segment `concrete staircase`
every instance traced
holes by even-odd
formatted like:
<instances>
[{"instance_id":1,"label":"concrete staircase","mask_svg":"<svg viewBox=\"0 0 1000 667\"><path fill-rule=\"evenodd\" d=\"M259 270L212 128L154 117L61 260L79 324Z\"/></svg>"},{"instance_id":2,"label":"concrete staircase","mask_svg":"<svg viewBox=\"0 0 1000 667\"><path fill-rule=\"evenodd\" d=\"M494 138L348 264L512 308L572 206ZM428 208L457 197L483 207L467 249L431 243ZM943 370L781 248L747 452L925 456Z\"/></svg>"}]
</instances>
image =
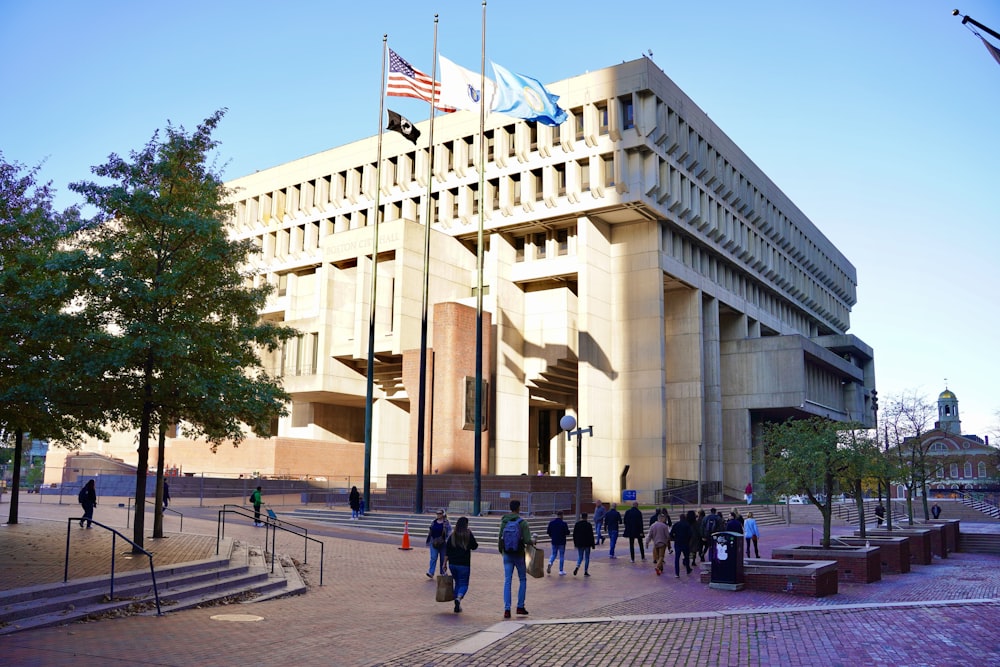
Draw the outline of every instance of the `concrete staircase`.
<instances>
[{"instance_id":1,"label":"concrete staircase","mask_svg":"<svg viewBox=\"0 0 1000 667\"><path fill-rule=\"evenodd\" d=\"M278 517L292 521L308 520L347 527L353 527L398 536L402 539L404 528L408 525L409 538L412 546L423 546L430 523L434 520L434 514L395 513L380 511L376 513L367 513L359 520L353 521L349 510L305 507L282 513ZM496 538L499 534L501 515L490 515L482 517L469 516L470 529L481 543L486 538ZM540 543L545 543L549 541L546 529L552 517L524 517ZM458 517L450 514L449 519L453 526ZM566 517L567 522L572 527L573 517Z\"/></svg>"},{"instance_id":2,"label":"concrete staircase","mask_svg":"<svg viewBox=\"0 0 1000 667\"><path fill-rule=\"evenodd\" d=\"M976 533L961 531L959 538L959 545L958 549L960 552L988 554L1000 556L1000 534L988 533Z\"/></svg>"},{"instance_id":3,"label":"concrete staircase","mask_svg":"<svg viewBox=\"0 0 1000 667\"><path fill-rule=\"evenodd\" d=\"M220 548L220 556L200 561L154 568L162 613L215 603L228 599L243 602L255 602L276 597L304 593L306 588L294 565L289 559L279 556L272 573L262 548L242 542L226 539ZM157 611L150 572L146 570L115 574L114 599L110 598L110 576L77 579L62 583L40 585L0 592L0 636L28 629L60 625L75 621L141 614L155 615Z\"/></svg>"}]
</instances>

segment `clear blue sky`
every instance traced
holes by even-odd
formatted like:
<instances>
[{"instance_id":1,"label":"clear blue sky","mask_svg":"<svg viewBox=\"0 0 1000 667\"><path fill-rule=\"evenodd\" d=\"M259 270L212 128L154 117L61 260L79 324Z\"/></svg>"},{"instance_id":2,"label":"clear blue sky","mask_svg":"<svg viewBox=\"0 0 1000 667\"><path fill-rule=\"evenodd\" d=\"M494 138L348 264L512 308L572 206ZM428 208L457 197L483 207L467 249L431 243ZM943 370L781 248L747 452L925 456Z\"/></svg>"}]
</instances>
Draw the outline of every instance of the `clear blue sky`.
<instances>
[{"instance_id":1,"label":"clear blue sky","mask_svg":"<svg viewBox=\"0 0 1000 667\"><path fill-rule=\"evenodd\" d=\"M1000 4L994 0L689 1L663 0L558 3L494 0L487 7L486 56L511 70L550 82L640 57L645 51L771 177L856 266L860 285L851 330L875 349L878 387L882 396L914 389L934 402L946 381L958 397L965 433L995 434L1000 395L995 388L1000 375L997 249L1000 245L998 158L1000 154L1000 66L952 12L953 7L1000 32ZM57 187L60 208L78 202L68 183L91 178L89 167L141 146L169 120L190 129L220 106L230 109L217 134L225 177L233 178L377 133L382 39L416 67L430 72L434 13L439 13L439 53L468 68L479 70L482 11L480 0L344 2L312 1L0 0L1 83L0 144L6 159L33 165L44 161L41 176ZM415 121L426 118L425 103L393 97L392 107Z\"/></svg>"}]
</instances>

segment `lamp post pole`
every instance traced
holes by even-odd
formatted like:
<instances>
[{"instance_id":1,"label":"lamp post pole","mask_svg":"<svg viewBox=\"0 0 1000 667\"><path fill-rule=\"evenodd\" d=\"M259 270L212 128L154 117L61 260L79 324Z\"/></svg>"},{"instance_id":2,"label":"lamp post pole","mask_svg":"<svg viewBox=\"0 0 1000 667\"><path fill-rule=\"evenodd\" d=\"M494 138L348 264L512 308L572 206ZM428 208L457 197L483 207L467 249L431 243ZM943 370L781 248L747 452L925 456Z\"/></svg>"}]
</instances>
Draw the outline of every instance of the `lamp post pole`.
<instances>
[{"instance_id":1,"label":"lamp post pole","mask_svg":"<svg viewBox=\"0 0 1000 667\"><path fill-rule=\"evenodd\" d=\"M581 428L574 430L577 424L576 419L571 415L565 415L560 420L560 427L567 432L568 437L576 436L577 440L576 463L576 500L575 505L577 522L581 519L581 496L582 454L582 437L585 433L593 437L593 427Z\"/></svg>"}]
</instances>

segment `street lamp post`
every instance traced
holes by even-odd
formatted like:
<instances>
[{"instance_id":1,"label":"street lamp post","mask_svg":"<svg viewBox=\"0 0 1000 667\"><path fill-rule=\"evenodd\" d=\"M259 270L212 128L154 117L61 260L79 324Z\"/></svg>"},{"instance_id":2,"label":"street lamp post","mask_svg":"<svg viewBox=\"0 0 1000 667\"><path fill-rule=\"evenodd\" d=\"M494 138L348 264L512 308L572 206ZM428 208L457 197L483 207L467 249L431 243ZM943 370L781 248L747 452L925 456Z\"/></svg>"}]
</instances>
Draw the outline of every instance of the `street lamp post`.
<instances>
[{"instance_id":1,"label":"street lamp post","mask_svg":"<svg viewBox=\"0 0 1000 667\"><path fill-rule=\"evenodd\" d=\"M574 430L577 425L576 419L571 415L564 415L560 420L560 427L567 432L568 437L576 436L577 440L576 463L576 519L578 522L581 518L581 496L582 452L582 435L585 433L593 437L593 431L591 426Z\"/></svg>"}]
</instances>

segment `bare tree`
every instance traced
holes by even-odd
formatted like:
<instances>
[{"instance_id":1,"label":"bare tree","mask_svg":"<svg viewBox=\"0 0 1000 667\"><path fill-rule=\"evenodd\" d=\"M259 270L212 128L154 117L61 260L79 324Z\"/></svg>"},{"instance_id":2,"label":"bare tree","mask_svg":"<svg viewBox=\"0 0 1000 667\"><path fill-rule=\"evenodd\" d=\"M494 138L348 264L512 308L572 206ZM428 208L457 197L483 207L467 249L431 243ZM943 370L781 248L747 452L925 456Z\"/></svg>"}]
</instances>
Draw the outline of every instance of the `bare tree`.
<instances>
[{"instance_id":1,"label":"bare tree","mask_svg":"<svg viewBox=\"0 0 1000 667\"><path fill-rule=\"evenodd\" d=\"M933 428L937 412L935 406L916 390L910 389L889 398L882 414L886 443L897 460L899 480L905 487L908 523L912 526L914 517L913 500L915 492L920 490L925 519L929 518L927 498L927 482L936 472L940 462L928 455L929 443L924 442L923 435Z\"/></svg>"}]
</instances>

